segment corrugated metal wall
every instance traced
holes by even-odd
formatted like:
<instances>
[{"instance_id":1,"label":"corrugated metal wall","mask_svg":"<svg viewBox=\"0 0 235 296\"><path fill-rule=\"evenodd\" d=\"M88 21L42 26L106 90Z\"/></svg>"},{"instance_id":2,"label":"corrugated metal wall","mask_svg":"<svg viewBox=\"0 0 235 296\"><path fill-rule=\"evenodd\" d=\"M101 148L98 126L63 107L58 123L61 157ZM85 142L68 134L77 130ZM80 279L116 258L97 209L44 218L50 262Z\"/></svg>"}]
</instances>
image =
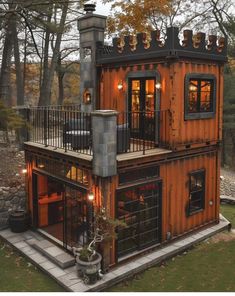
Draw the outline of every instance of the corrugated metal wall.
<instances>
[{"instance_id":1,"label":"corrugated metal wall","mask_svg":"<svg viewBox=\"0 0 235 296\"><path fill-rule=\"evenodd\" d=\"M165 90L167 82L169 79L169 68L162 63L156 64L141 64L132 66L128 66L116 68L110 66L110 68L103 68L101 73L100 100L100 104L99 109L114 109L120 111L118 112L123 112L128 111L127 100L128 88L128 84L126 79L129 72L133 72L148 71L152 71L154 70L159 72L162 80L162 89ZM169 100L167 100L168 94L164 91L162 91L161 102L161 110L165 110L169 108ZM119 81L123 81L123 90L118 90L117 86Z\"/></svg>"},{"instance_id":2,"label":"corrugated metal wall","mask_svg":"<svg viewBox=\"0 0 235 296\"><path fill-rule=\"evenodd\" d=\"M166 233L170 231L174 237L185 233L195 228L213 221L215 221L219 218L218 205L218 192L217 184L219 184L219 171L217 167L218 160L217 151L186 158L179 159L165 164L160 167L160 172L163 183L162 210L162 220L163 240L166 239ZM187 217L186 212L186 207L189 200L189 173L201 169L205 169L206 174L205 181L205 208L202 212L196 213L191 216ZM212 201L212 206L208 203Z\"/></svg>"},{"instance_id":3,"label":"corrugated metal wall","mask_svg":"<svg viewBox=\"0 0 235 296\"><path fill-rule=\"evenodd\" d=\"M160 141L168 143L171 148L176 150L183 145L202 143L211 142L221 140L223 97L223 90L222 86L223 80L222 73L224 67L214 63L185 61L182 61L174 63L168 64L161 62L153 64L148 64L148 68L144 64L114 68L111 66L108 68L102 69L100 99L100 109L114 109L120 112L129 110L127 104L128 84L126 80L128 72L135 72L153 70L158 71L161 77L161 84L162 82L160 108L162 110L170 109L170 114L162 117L160 124ZM197 120L184 120L184 85L185 75L191 73L213 74L216 78L216 113L214 118ZM123 90L117 90L118 81L123 81Z\"/></svg>"},{"instance_id":4,"label":"corrugated metal wall","mask_svg":"<svg viewBox=\"0 0 235 296\"><path fill-rule=\"evenodd\" d=\"M219 126L220 119L222 115L222 98L223 92L221 85L221 77L220 72L222 71L218 65L209 63L201 62L180 62L172 65L170 70L171 74L172 86L171 92L170 99L171 112L173 113L172 134L171 141L175 147L179 144L198 143L210 141L214 141L219 140L219 127L221 130L222 126ZM184 83L185 75L190 73L213 74L216 78L216 112L215 117L210 119L192 120L184 120Z\"/></svg>"}]
</instances>

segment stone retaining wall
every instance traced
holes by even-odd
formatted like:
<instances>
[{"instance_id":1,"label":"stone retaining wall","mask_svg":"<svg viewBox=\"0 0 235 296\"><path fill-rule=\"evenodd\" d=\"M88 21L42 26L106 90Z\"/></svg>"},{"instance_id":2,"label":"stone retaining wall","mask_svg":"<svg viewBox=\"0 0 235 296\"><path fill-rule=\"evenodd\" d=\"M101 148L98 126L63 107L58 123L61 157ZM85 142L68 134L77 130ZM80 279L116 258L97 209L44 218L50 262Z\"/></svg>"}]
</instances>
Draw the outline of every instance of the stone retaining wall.
<instances>
[{"instance_id":1,"label":"stone retaining wall","mask_svg":"<svg viewBox=\"0 0 235 296\"><path fill-rule=\"evenodd\" d=\"M0 187L0 229L5 228L8 224L9 212L12 210L25 209L26 205L26 197L25 186L24 184L13 187Z\"/></svg>"}]
</instances>

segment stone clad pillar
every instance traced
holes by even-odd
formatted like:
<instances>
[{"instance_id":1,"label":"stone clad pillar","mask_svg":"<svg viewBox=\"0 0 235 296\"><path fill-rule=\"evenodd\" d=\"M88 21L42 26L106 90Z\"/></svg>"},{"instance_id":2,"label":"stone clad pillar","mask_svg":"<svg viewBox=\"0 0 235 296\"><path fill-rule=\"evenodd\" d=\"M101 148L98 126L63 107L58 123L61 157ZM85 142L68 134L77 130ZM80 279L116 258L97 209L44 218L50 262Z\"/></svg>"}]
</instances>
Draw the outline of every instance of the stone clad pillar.
<instances>
[{"instance_id":1,"label":"stone clad pillar","mask_svg":"<svg viewBox=\"0 0 235 296\"><path fill-rule=\"evenodd\" d=\"M86 112L90 112L96 109L97 83L96 53L97 46L104 43L104 33L106 25L106 21L107 17L100 15L94 14L95 8L95 4L85 4L84 7L86 14L82 17L78 19L78 28L80 35L80 91L81 107L81 111Z\"/></svg>"},{"instance_id":2,"label":"stone clad pillar","mask_svg":"<svg viewBox=\"0 0 235 296\"><path fill-rule=\"evenodd\" d=\"M93 112L92 113L92 138L93 160L93 174L97 176L104 177L108 177L112 176L117 175L117 162L116 158L117 154L117 112L110 110L98 110Z\"/></svg>"}]
</instances>

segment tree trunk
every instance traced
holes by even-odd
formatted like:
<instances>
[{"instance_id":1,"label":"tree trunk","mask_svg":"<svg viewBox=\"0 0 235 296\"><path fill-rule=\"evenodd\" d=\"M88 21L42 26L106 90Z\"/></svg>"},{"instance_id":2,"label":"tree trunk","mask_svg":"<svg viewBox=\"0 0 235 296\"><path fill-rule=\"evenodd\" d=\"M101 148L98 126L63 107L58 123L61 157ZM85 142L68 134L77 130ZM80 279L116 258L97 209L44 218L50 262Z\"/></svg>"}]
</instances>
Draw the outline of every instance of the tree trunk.
<instances>
[{"instance_id":1,"label":"tree trunk","mask_svg":"<svg viewBox=\"0 0 235 296\"><path fill-rule=\"evenodd\" d=\"M58 99L58 105L62 105L64 100L64 86L63 84L64 72L62 68L60 55L58 58L57 65L57 70L58 86L58 92L59 90Z\"/></svg>"},{"instance_id":2,"label":"tree trunk","mask_svg":"<svg viewBox=\"0 0 235 296\"><path fill-rule=\"evenodd\" d=\"M14 57L15 61L16 79L17 97L17 106L25 105L24 104L24 87L22 71L21 67L20 56L18 40L18 35L16 27L16 22L15 17L14 20L12 22L12 33L14 44Z\"/></svg>"},{"instance_id":3,"label":"tree trunk","mask_svg":"<svg viewBox=\"0 0 235 296\"><path fill-rule=\"evenodd\" d=\"M40 77L41 84L40 85L40 94L38 106L43 106L47 105L46 98L45 88L48 80L49 70L49 49L50 35L50 31L49 26L46 30L45 39L45 41L43 53L43 70L42 77ZM52 14L52 10L50 10L50 13L47 18L47 22L49 23L51 22Z\"/></svg>"},{"instance_id":4,"label":"tree trunk","mask_svg":"<svg viewBox=\"0 0 235 296\"><path fill-rule=\"evenodd\" d=\"M10 77L10 73L11 61L13 44L11 27L10 24L10 20L8 20L8 24L7 25L3 51L2 58L2 62L0 76L0 99L4 104L5 106L9 106L11 105L10 98L10 81L11 81Z\"/></svg>"},{"instance_id":5,"label":"tree trunk","mask_svg":"<svg viewBox=\"0 0 235 296\"><path fill-rule=\"evenodd\" d=\"M63 31L65 24L68 8L68 0L64 3L61 17L58 31L56 39L55 45L51 62L49 69L48 67L48 72L45 72L45 68L44 71L42 85L39 102L39 105L50 105L51 101L51 90L53 82L54 74L60 51L60 48ZM44 58L45 60L45 55Z\"/></svg>"}]
</instances>

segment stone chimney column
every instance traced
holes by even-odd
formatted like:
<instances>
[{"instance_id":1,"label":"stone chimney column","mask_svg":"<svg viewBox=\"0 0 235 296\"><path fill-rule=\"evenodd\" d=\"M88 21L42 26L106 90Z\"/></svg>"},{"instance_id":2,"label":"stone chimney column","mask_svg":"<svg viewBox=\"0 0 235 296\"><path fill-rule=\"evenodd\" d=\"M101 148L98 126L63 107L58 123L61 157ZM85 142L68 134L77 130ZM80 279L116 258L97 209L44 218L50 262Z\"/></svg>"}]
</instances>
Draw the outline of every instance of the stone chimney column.
<instances>
[{"instance_id":1,"label":"stone chimney column","mask_svg":"<svg viewBox=\"0 0 235 296\"><path fill-rule=\"evenodd\" d=\"M117 154L117 117L118 113L116 111L108 110L98 110L93 112L92 113L92 138L93 160L93 174L104 178L113 176L117 174L117 162L116 158Z\"/></svg>"},{"instance_id":2,"label":"stone chimney column","mask_svg":"<svg viewBox=\"0 0 235 296\"><path fill-rule=\"evenodd\" d=\"M81 111L86 112L90 112L96 109L97 91L97 78L96 57L97 43L101 44L104 43L104 33L106 25L106 21L107 17L105 16L94 14L96 4L85 4L84 7L86 14L78 20L78 28L80 35L80 91L81 107Z\"/></svg>"}]
</instances>

